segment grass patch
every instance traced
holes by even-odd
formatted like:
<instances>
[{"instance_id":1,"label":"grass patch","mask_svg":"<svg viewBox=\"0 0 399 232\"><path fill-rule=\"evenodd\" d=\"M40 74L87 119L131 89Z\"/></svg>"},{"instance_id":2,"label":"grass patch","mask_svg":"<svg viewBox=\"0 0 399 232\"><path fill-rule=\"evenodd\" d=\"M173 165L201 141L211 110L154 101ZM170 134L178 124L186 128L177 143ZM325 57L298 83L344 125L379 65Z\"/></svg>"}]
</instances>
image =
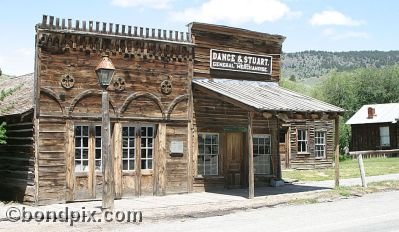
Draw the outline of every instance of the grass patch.
<instances>
[{"instance_id":1,"label":"grass patch","mask_svg":"<svg viewBox=\"0 0 399 232\"><path fill-rule=\"evenodd\" d=\"M372 158L368 159L363 159L366 173L366 176L372 176L399 173L399 158ZM311 181L334 180L334 168L328 168L326 169L302 170L283 170L283 179L293 179L301 181ZM340 162L340 177L344 179L349 178L359 177L360 173L357 160L355 159L353 160L346 160Z\"/></svg>"},{"instance_id":2,"label":"grass patch","mask_svg":"<svg viewBox=\"0 0 399 232\"><path fill-rule=\"evenodd\" d=\"M301 198L294 198L296 199L292 199L287 202L287 204L292 205L298 205L309 204L313 204L318 203L318 200L315 198L305 198L307 199Z\"/></svg>"}]
</instances>

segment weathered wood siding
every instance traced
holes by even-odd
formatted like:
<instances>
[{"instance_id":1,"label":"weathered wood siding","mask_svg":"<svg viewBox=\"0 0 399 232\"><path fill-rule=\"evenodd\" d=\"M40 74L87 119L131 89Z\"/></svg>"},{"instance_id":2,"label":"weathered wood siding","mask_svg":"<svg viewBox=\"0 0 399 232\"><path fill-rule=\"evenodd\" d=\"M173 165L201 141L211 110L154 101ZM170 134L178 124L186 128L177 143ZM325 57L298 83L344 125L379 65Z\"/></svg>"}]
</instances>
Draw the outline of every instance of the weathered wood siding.
<instances>
[{"instance_id":1,"label":"weathered wood siding","mask_svg":"<svg viewBox=\"0 0 399 232\"><path fill-rule=\"evenodd\" d=\"M395 149L399 147L398 144L398 139L397 124L389 123L377 123L375 124L369 124L351 125L352 133L351 143L350 150L353 151L378 150L391 149ZM390 139L390 146L380 146L380 127L385 127L385 126L389 127Z\"/></svg>"},{"instance_id":2,"label":"weathered wood siding","mask_svg":"<svg viewBox=\"0 0 399 232\"><path fill-rule=\"evenodd\" d=\"M225 170L227 165L226 152L227 150L226 133L229 133L229 128L242 128L246 130L248 123L248 111L217 98L210 96L194 87L193 91L194 101L194 124L198 133L204 132L219 133L219 176L200 178L196 177L194 181L194 191L202 191L217 188L226 187L231 178ZM277 119L265 119L261 114L255 114L253 121L253 134L271 134L272 143L272 175L277 175L277 167L278 159L277 152L278 146L274 145L277 138L277 133L273 133L273 128L277 128ZM248 166L247 159L243 158L241 164L243 167L240 178L242 187L248 186ZM255 175L255 185L267 185L272 176ZM247 158L248 152L248 146L246 140L247 132L243 132L243 156ZM199 155L197 153L193 155Z\"/></svg>"},{"instance_id":3,"label":"weathered wood siding","mask_svg":"<svg viewBox=\"0 0 399 232\"><path fill-rule=\"evenodd\" d=\"M193 37L193 41L196 45L195 49L194 70L194 77L217 78L245 79L250 80L268 80L277 81L280 79L281 61L281 53L283 37L274 35L271 35L244 30L234 29L227 27L197 23L193 23L191 27L191 32ZM262 55L268 55L272 56L272 74L269 76L246 73L241 73L224 71L210 70L209 66L210 62L210 49L215 49Z\"/></svg>"},{"instance_id":4,"label":"weathered wood siding","mask_svg":"<svg viewBox=\"0 0 399 232\"><path fill-rule=\"evenodd\" d=\"M0 144L0 199L6 201L17 201L31 204L35 203L36 197L35 174L34 138L33 113L29 111L28 115L23 116L19 115L6 116L0 118L0 123L4 121L7 122L6 144Z\"/></svg>"},{"instance_id":5,"label":"weathered wood siding","mask_svg":"<svg viewBox=\"0 0 399 232\"><path fill-rule=\"evenodd\" d=\"M98 84L95 69L104 53L108 54L116 69L113 81L107 90L110 97L110 115L112 125L136 125L151 124L156 128L163 123L167 124L168 132L162 143L167 145L172 138L183 139L185 146L183 158L166 158L166 168L159 167L138 173L122 171L119 166L115 171L117 176L116 181L117 197L165 192L187 192L187 148L188 102L191 92L193 45L185 39L169 36L155 35L149 36L148 31L114 32L110 33L94 28L88 33L89 28L79 28L79 24L72 30L63 30L47 23L46 15L37 31L37 55L36 59L37 81L37 96L35 100L39 128L38 149L38 181L39 185L38 198L41 203L71 201L79 199L92 199L101 197L102 189L102 177L99 171L94 176L74 172L74 140L73 129L75 125L101 125L101 88ZM74 86L68 90L61 85L61 78L66 75L74 77ZM121 149L114 148L122 146L119 134L119 139L113 139L113 150L116 154L115 162L121 161ZM160 84L165 81L170 81L172 88L171 93L162 93ZM158 179L158 171L167 175L168 185L159 186L158 181L165 181L165 178ZM154 149L154 157L162 158L158 153L161 149L157 140ZM122 89L118 91L116 81L120 79L124 84ZM158 161L154 159L154 164Z\"/></svg>"},{"instance_id":6,"label":"weathered wood siding","mask_svg":"<svg viewBox=\"0 0 399 232\"><path fill-rule=\"evenodd\" d=\"M289 139L290 143L290 162L291 168L302 169L307 169L322 168L331 167L333 162L334 152L334 120L310 120L300 121L292 120L290 123ZM326 157L322 159L315 158L315 131L326 131ZM299 129L306 129L308 132L308 153L304 154L298 154L298 147L297 130Z\"/></svg>"},{"instance_id":7,"label":"weathered wood siding","mask_svg":"<svg viewBox=\"0 0 399 232\"><path fill-rule=\"evenodd\" d=\"M65 201L66 177L66 164L65 153L66 143L65 122L59 119L53 120L40 120L39 118L38 128L37 165L38 169L37 171L38 175L37 179L38 183L38 202L42 204Z\"/></svg>"}]
</instances>

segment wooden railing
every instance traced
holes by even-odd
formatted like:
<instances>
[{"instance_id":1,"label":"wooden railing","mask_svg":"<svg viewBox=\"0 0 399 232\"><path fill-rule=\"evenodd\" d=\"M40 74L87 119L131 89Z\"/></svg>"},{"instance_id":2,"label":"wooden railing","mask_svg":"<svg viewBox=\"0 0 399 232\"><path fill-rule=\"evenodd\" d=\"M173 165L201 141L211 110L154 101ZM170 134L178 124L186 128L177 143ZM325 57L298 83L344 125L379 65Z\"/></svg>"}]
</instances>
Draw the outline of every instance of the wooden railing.
<instances>
[{"instance_id":1,"label":"wooden railing","mask_svg":"<svg viewBox=\"0 0 399 232\"><path fill-rule=\"evenodd\" d=\"M386 158L391 156L395 154L399 154L399 149L393 149L389 150L377 150L359 151L355 151L349 152L350 157L353 158L357 158L357 155L362 154L363 158Z\"/></svg>"}]
</instances>

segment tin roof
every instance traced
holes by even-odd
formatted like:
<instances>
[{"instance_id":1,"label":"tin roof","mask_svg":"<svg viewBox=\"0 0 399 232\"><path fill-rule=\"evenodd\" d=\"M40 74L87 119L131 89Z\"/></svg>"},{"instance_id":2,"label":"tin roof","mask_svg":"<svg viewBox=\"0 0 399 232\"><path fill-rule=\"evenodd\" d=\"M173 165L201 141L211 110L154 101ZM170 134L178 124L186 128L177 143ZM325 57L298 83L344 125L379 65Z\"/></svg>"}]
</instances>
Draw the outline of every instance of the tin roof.
<instances>
[{"instance_id":1,"label":"tin roof","mask_svg":"<svg viewBox=\"0 0 399 232\"><path fill-rule=\"evenodd\" d=\"M389 103L385 104L378 104L364 105L345 123L349 125L356 124L361 124L380 123L384 123L389 122L396 123L396 121L399 117L399 103ZM375 114L372 118L368 118L368 108L371 107L375 109Z\"/></svg>"},{"instance_id":2,"label":"tin roof","mask_svg":"<svg viewBox=\"0 0 399 232\"><path fill-rule=\"evenodd\" d=\"M33 109L33 104L34 78L34 74L33 73L15 77L10 77L4 80L0 81L0 116L10 115L21 114Z\"/></svg>"},{"instance_id":3,"label":"tin roof","mask_svg":"<svg viewBox=\"0 0 399 232\"><path fill-rule=\"evenodd\" d=\"M194 78L193 83L237 101L261 111L282 111L305 112L338 112L336 113L344 112L344 109L302 94L297 93L281 87L277 83L256 81L235 80L225 79L216 79Z\"/></svg>"}]
</instances>

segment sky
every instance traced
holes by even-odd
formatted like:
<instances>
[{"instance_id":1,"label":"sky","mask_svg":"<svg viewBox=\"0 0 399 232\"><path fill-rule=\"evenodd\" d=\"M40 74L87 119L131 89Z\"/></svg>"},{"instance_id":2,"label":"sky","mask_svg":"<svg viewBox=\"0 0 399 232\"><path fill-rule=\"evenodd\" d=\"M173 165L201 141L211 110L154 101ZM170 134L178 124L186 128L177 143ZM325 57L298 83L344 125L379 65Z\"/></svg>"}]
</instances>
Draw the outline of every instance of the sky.
<instances>
[{"instance_id":1,"label":"sky","mask_svg":"<svg viewBox=\"0 0 399 232\"><path fill-rule=\"evenodd\" d=\"M226 0L67 0L2 0L0 19L1 34L0 39L0 67L5 74L20 75L33 72L34 62L34 51L35 25L41 21L43 14L50 15L61 18L97 21L171 30L187 31L186 24L195 21L238 27L266 33L284 35L286 39L283 45L283 52L293 52L309 50L338 51L377 50L399 50L399 28L397 24L399 20L399 1L393 0Z\"/></svg>"}]
</instances>

